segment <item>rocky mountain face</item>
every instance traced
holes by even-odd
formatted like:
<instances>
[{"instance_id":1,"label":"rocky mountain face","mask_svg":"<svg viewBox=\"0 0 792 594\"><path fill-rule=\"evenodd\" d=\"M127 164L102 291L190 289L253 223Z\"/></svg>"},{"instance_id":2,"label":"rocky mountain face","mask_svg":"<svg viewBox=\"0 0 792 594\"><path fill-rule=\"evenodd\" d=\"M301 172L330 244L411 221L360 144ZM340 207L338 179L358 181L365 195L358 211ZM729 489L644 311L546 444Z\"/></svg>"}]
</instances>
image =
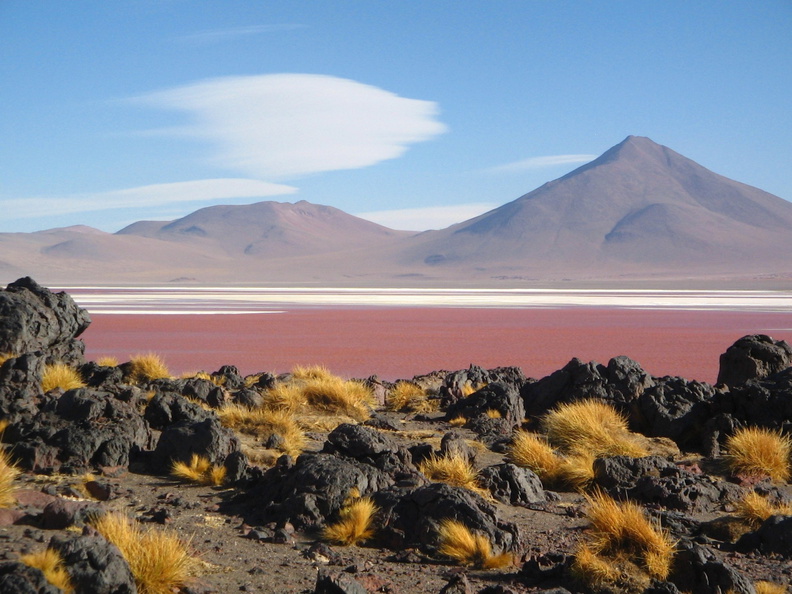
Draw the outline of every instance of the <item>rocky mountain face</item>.
<instances>
[{"instance_id":1,"label":"rocky mountain face","mask_svg":"<svg viewBox=\"0 0 792 594\"><path fill-rule=\"evenodd\" d=\"M519 198L478 217L441 230L416 233L392 230L332 208L301 201L295 204L268 202L239 206L212 206L171 222L140 221L112 235L80 226L28 234L0 234L0 273L10 279L30 274L50 282L165 282L182 278L207 283L269 282L385 286L401 284L484 285L505 281L612 280L789 277L792 272L792 203L758 189L720 176L648 138L631 136L590 163Z\"/></svg>"}]
</instances>

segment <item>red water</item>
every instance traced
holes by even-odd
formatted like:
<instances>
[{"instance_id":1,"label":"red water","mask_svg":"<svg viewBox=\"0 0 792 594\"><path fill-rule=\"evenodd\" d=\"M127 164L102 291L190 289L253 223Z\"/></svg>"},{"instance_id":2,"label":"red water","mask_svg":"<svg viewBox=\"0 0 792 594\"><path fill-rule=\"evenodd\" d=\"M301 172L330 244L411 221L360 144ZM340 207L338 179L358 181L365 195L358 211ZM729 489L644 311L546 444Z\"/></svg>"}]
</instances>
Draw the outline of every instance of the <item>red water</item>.
<instances>
[{"instance_id":1,"label":"red water","mask_svg":"<svg viewBox=\"0 0 792 594\"><path fill-rule=\"evenodd\" d=\"M792 313L775 313L692 311L655 311L607 308L519 309L403 308L333 309L297 309L278 314L250 315L92 315L93 322L84 335L87 357L114 356L122 363L135 353L154 352L162 356L174 374L198 370L213 371L225 364L236 365L243 374L265 371L284 372L299 364L323 364L335 373L348 377L365 377L376 374L385 379L407 378L435 370L456 370L475 364L485 367L519 365L528 376L540 378L562 367L573 357L605 363L613 356L629 355L653 375L674 375L710 382L717 378L719 355L738 338L747 334L763 333L792 343Z\"/></svg>"}]
</instances>

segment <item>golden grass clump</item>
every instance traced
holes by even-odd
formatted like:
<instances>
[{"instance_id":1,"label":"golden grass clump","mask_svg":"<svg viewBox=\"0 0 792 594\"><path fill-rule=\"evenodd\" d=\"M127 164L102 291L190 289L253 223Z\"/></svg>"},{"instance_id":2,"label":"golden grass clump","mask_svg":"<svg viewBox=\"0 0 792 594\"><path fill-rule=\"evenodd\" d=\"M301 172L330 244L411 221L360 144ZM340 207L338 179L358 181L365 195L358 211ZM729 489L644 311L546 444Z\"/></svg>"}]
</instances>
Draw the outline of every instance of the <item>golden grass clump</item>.
<instances>
[{"instance_id":1,"label":"golden grass clump","mask_svg":"<svg viewBox=\"0 0 792 594\"><path fill-rule=\"evenodd\" d=\"M290 371L294 380L310 380L333 379L336 377L328 368L322 365L306 365L308 366L297 365Z\"/></svg>"},{"instance_id":2,"label":"golden grass clump","mask_svg":"<svg viewBox=\"0 0 792 594\"><path fill-rule=\"evenodd\" d=\"M373 537L374 533L372 526L373 519L378 509L369 497L360 498L353 495L348 503L340 510L338 521L325 527L323 533L324 539L332 543L347 546L356 545Z\"/></svg>"},{"instance_id":3,"label":"golden grass clump","mask_svg":"<svg viewBox=\"0 0 792 594\"><path fill-rule=\"evenodd\" d=\"M451 558L463 565L483 569L494 569L508 566L513 563L513 557L510 553L493 554L491 543L485 535L475 534L463 523L453 519L447 518L440 523L438 534L440 545L437 550L441 555Z\"/></svg>"},{"instance_id":4,"label":"golden grass clump","mask_svg":"<svg viewBox=\"0 0 792 594\"><path fill-rule=\"evenodd\" d=\"M430 412L438 410L439 406L439 401L435 399L430 399L425 389L414 383L409 381L398 381L389 392L386 398L386 404L389 410L396 411L423 412Z\"/></svg>"},{"instance_id":5,"label":"golden grass clump","mask_svg":"<svg viewBox=\"0 0 792 594\"><path fill-rule=\"evenodd\" d=\"M12 462L8 453L4 448L0 448L0 508L5 508L10 507L15 504L16 500L15 494L17 487L15 482L20 473L19 469ZM0 421L0 436L9 423L4 419Z\"/></svg>"},{"instance_id":6,"label":"golden grass clump","mask_svg":"<svg viewBox=\"0 0 792 594\"><path fill-rule=\"evenodd\" d=\"M158 355L154 353L147 353L145 354L138 354L131 356L129 378L134 383L138 383L171 377L169 369L162 358Z\"/></svg>"},{"instance_id":7,"label":"golden grass clump","mask_svg":"<svg viewBox=\"0 0 792 594\"><path fill-rule=\"evenodd\" d=\"M45 365L42 375L41 384L42 391L46 393L54 389L59 388L65 391L85 387L85 385L79 372L73 368L64 363L58 363Z\"/></svg>"},{"instance_id":8,"label":"golden grass clump","mask_svg":"<svg viewBox=\"0 0 792 594\"><path fill-rule=\"evenodd\" d=\"M73 592L74 588L69 574L64 566L63 559L58 551L48 548L42 551L27 554L20 556L20 561L26 565L39 569L50 584L64 592L69 593Z\"/></svg>"},{"instance_id":9,"label":"golden grass clump","mask_svg":"<svg viewBox=\"0 0 792 594\"><path fill-rule=\"evenodd\" d=\"M788 590L786 586L774 582L764 581L758 581L754 583L755 593L758 594L787 594Z\"/></svg>"},{"instance_id":10,"label":"golden grass clump","mask_svg":"<svg viewBox=\"0 0 792 594\"><path fill-rule=\"evenodd\" d=\"M599 554L587 543L583 541L578 548L575 554L571 568L572 574L580 581L587 584L592 587L597 588L607 584L611 584L617 581L621 575L621 571L615 563Z\"/></svg>"},{"instance_id":11,"label":"golden grass clump","mask_svg":"<svg viewBox=\"0 0 792 594\"><path fill-rule=\"evenodd\" d=\"M116 367L120 364L117 358L112 356L104 356L96 359L96 364L103 367Z\"/></svg>"},{"instance_id":12,"label":"golden grass clump","mask_svg":"<svg viewBox=\"0 0 792 594\"><path fill-rule=\"evenodd\" d=\"M726 440L724 459L733 473L754 477L767 477L779 481L788 481L790 477L790 457L792 453L792 439L778 431L756 427L749 427L738 430Z\"/></svg>"},{"instance_id":13,"label":"golden grass clump","mask_svg":"<svg viewBox=\"0 0 792 594\"><path fill-rule=\"evenodd\" d=\"M776 504L772 503L768 498L760 495L754 491L751 491L735 504L736 512L736 516L751 527L756 528L772 515L792 515L792 504L788 503Z\"/></svg>"},{"instance_id":14,"label":"golden grass clump","mask_svg":"<svg viewBox=\"0 0 792 594\"><path fill-rule=\"evenodd\" d=\"M553 477L557 475L562 460L544 438L540 435L522 430L517 430L513 436L506 455L508 461L518 466L529 469L542 479Z\"/></svg>"},{"instance_id":15,"label":"golden grass clump","mask_svg":"<svg viewBox=\"0 0 792 594\"><path fill-rule=\"evenodd\" d=\"M587 544L594 553L617 560L626 559L635 563L654 578L662 580L668 576L675 551L675 543L670 536L647 518L641 506L631 502L619 503L603 493L597 493L586 497L590 507L587 516L590 522L588 533L589 539Z\"/></svg>"},{"instance_id":16,"label":"golden grass clump","mask_svg":"<svg viewBox=\"0 0 792 594\"><path fill-rule=\"evenodd\" d=\"M226 468L222 465L212 465L208 459L197 454L193 454L189 463L178 461L174 461L171 468L171 474L175 477L186 481L209 486L221 486L225 480Z\"/></svg>"},{"instance_id":17,"label":"golden grass clump","mask_svg":"<svg viewBox=\"0 0 792 594\"><path fill-rule=\"evenodd\" d=\"M273 433L281 437L279 448L284 453L295 456L302 452L306 445L306 437L293 413L288 410L261 408L249 409L243 406L232 404L223 407L216 411L223 425L232 429L267 440Z\"/></svg>"},{"instance_id":18,"label":"golden grass clump","mask_svg":"<svg viewBox=\"0 0 792 594\"><path fill-rule=\"evenodd\" d=\"M453 426L454 427L460 427L464 426L467 422L466 418L462 416L458 416L454 418L453 418L448 421L449 425Z\"/></svg>"},{"instance_id":19,"label":"golden grass clump","mask_svg":"<svg viewBox=\"0 0 792 594\"><path fill-rule=\"evenodd\" d=\"M635 457L647 456L647 450L637 442L637 437L628 430L626 419L608 404L592 399L588 399L559 405L544 417L542 424L550 443L565 453L586 452L592 454L596 457L601 456L623 455Z\"/></svg>"},{"instance_id":20,"label":"golden grass clump","mask_svg":"<svg viewBox=\"0 0 792 594\"><path fill-rule=\"evenodd\" d=\"M454 486L462 487L483 495L484 491L478 484L477 478L478 473L466 457L459 454L440 456L432 454L418 465L418 469L429 479L436 482L442 482Z\"/></svg>"},{"instance_id":21,"label":"golden grass clump","mask_svg":"<svg viewBox=\"0 0 792 594\"><path fill-rule=\"evenodd\" d=\"M276 383L274 386L263 392L263 406L270 409L279 410L283 410L296 413L302 410L307 406L307 402L302 390L301 386L295 383Z\"/></svg>"},{"instance_id":22,"label":"golden grass clump","mask_svg":"<svg viewBox=\"0 0 792 594\"><path fill-rule=\"evenodd\" d=\"M150 528L145 530L135 521L119 513L108 513L97 519L94 524L97 530L120 550L129 565L136 582L140 594L171 594L173 590L185 584L194 561L190 556L186 545L172 532Z\"/></svg>"},{"instance_id":23,"label":"golden grass clump","mask_svg":"<svg viewBox=\"0 0 792 594\"><path fill-rule=\"evenodd\" d=\"M302 387L302 393L308 406L315 410L325 413L346 415L358 421L365 421L371 416L371 407L374 403L372 391L365 385L359 382L334 377L328 378L309 379Z\"/></svg>"}]
</instances>

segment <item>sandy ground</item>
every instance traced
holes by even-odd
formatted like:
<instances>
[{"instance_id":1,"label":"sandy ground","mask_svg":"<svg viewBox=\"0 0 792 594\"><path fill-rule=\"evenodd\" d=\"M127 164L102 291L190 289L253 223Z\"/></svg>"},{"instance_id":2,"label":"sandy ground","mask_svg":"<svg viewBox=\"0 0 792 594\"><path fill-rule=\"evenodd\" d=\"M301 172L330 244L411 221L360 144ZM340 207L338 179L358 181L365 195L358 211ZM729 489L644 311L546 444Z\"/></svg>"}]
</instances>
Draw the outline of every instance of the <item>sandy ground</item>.
<instances>
[{"instance_id":1,"label":"sandy ground","mask_svg":"<svg viewBox=\"0 0 792 594\"><path fill-rule=\"evenodd\" d=\"M109 355L126 362L135 353L156 352L164 358L174 374L202 369L211 372L226 364L236 365L243 374L265 371L284 372L299 364L324 364L334 372L349 377L365 377L375 374L384 379L406 378L436 370L456 370L472 364L488 367L519 365L528 376L542 377L562 367L573 357L605 363L613 356L629 355L654 376L675 375L713 383L717 376L719 355L737 339L747 334L761 333L792 342L792 312L739 312L571 307L558 309L436 308L404 307L400 308L298 308L275 314L245 315L128 315L92 314L93 323L83 336L88 359Z\"/></svg>"}]
</instances>

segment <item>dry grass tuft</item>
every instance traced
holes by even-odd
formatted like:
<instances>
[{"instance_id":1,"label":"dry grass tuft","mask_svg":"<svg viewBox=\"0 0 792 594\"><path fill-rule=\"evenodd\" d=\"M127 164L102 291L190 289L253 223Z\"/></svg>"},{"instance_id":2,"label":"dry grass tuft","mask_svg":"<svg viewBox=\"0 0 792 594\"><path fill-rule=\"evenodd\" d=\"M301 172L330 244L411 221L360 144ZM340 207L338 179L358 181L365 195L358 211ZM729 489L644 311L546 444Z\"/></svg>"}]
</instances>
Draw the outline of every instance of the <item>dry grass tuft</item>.
<instances>
[{"instance_id":1,"label":"dry grass tuft","mask_svg":"<svg viewBox=\"0 0 792 594\"><path fill-rule=\"evenodd\" d=\"M251 409L241 406L231 404L216 411L223 425L235 430L267 440L274 434L280 436L280 443L278 447L282 452L295 456L302 452L306 445L306 438L293 413L288 410L261 408Z\"/></svg>"},{"instance_id":2,"label":"dry grass tuft","mask_svg":"<svg viewBox=\"0 0 792 594\"><path fill-rule=\"evenodd\" d=\"M754 586L756 594L785 594L789 591L786 586L774 582L764 581L759 581L754 583Z\"/></svg>"},{"instance_id":3,"label":"dry grass tuft","mask_svg":"<svg viewBox=\"0 0 792 594\"><path fill-rule=\"evenodd\" d=\"M212 465L208 459L197 454L193 454L189 464L175 460L172 465L171 472L172 476L186 481L209 486L221 486L225 480L226 470L224 466L220 465Z\"/></svg>"},{"instance_id":4,"label":"dry grass tuft","mask_svg":"<svg viewBox=\"0 0 792 594\"><path fill-rule=\"evenodd\" d=\"M529 469L538 475L542 480L551 479L557 475L562 462L562 460L544 438L537 434L521 430L517 430L513 436L507 452L508 461L518 466Z\"/></svg>"},{"instance_id":5,"label":"dry grass tuft","mask_svg":"<svg viewBox=\"0 0 792 594\"><path fill-rule=\"evenodd\" d=\"M139 383L171 377L169 369L162 358L158 355L154 353L134 354L130 359L130 368L129 379L134 383Z\"/></svg>"},{"instance_id":6,"label":"dry grass tuft","mask_svg":"<svg viewBox=\"0 0 792 594\"><path fill-rule=\"evenodd\" d=\"M324 539L332 543L347 546L356 545L373 537L374 533L372 526L373 519L378 510L370 498L366 497L362 498L352 495L352 500L340 510L338 521L325 527L323 534Z\"/></svg>"},{"instance_id":7,"label":"dry grass tuft","mask_svg":"<svg viewBox=\"0 0 792 594\"><path fill-rule=\"evenodd\" d=\"M119 513L108 513L95 521L95 527L106 539L117 546L129 565L136 582L140 594L171 594L173 590L185 584L194 561L188 553L187 546L174 533L150 528L145 530L136 522Z\"/></svg>"},{"instance_id":8,"label":"dry grass tuft","mask_svg":"<svg viewBox=\"0 0 792 594\"><path fill-rule=\"evenodd\" d=\"M480 390L488 385L486 382L473 383L468 381L459 388L463 397L467 397Z\"/></svg>"},{"instance_id":9,"label":"dry grass tuft","mask_svg":"<svg viewBox=\"0 0 792 594\"><path fill-rule=\"evenodd\" d=\"M17 356L16 354L9 352L0 352L0 366L1 366L7 361L13 358L16 358Z\"/></svg>"},{"instance_id":10,"label":"dry grass tuft","mask_svg":"<svg viewBox=\"0 0 792 594\"><path fill-rule=\"evenodd\" d=\"M329 370L328 368L322 365L310 365L306 366L298 365L292 369L291 374L295 380L312 380L333 379L336 377Z\"/></svg>"},{"instance_id":11,"label":"dry grass tuft","mask_svg":"<svg viewBox=\"0 0 792 594\"><path fill-rule=\"evenodd\" d=\"M64 592L69 593L73 592L74 588L69 574L64 566L63 560L59 552L53 549L48 548L43 551L22 555L19 560L26 565L39 569L50 584Z\"/></svg>"},{"instance_id":12,"label":"dry grass tuft","mask_svg":"<svg viewBox=\"0 0 792 594\"><path fill-rule=\"evenodd\" d=\"M764 497L753 491L751 491L735 504L736 510L736 516L751 527L756 528L772 515L792 515L792 504L788 503L778 504L774 504L766 497Z\"/></svg>"},{"instance_id":13,"label":"dry grass tuft","mask_svg":"<svg viewBox=\"0 0 792 594\"><path fill-rule=\"evenodd\" d=\"M579 452L562 458L559 466L555 474L550 479L550 483L555 486L568 488L574 491L582 492L589 488L593 482L595 477L593 465L595 459L594 455L588 452Z\"/></svg>"},{"instance_id":14,"label":"dry grass tuft","mask_svg":"<svg viewBox=\"0 0 792 594\"><path fill-rule=\"evenodd\" d=\"M560 405L545 416L542 423L550 443L565 453L586 452L598 456L624 455L638 457L647 455L646 449L637 442L637 437L628 430L626 419L612 407L600 401L589 399Z\"/></svg>"},{"instance_id":15,"label":"dry grass tuft","mask_svg":"<svg viewBox=\"0 0 792 594\"><path fill-rule=\"evenodd\" d=\"M17 488L15 481L20 474L19 469L15 466L11 460L7 450L0 448L0 508L5 508L10 507L15 504L16 500L15 495ZM1 435L3 430L0 430Z\"/></svg>"},{"instance_id":16,"label":"dry grass tuft","mask_svg":"<svg viewBox=\"0 0 792 594\"><path fill-rule=\"evenodd\" d=\"M367 386L359 382L334 377L329 379L325 378L311 379L302 386L302 393L307 403L312 409L329 414L339 414L348 416L358 421L366 421L370 416L374 400L372 392Z\"/></svg>"},{"instance_id":17,"label":"dry grass tuft","mask_svg":"<svg viewBox=\"0 0 792 594\"><path fill-rule=\"evenodd\" d=\"M625 556L645 570L651 577L663 580L668 575L675 550L675 543L669 535L648 519L639 505L631 502L619 503L603 493L596 493L586 497L590 507L587 515L591 523L589 530L589 543L594 553L614 557Z\"/></svg>"},{"instance_id":18,"label":"dry grass tuft","mask_svg":"<svg viewBox=\"0 0 792 594\"><path fill-rule=\"evenodd\" d=\"M267 390L263 393L263 404L266 408L290 411L294 413L301 411L307 406L307 402L302 390L301 386L295 383L277 383L271 388Z\"/></svg>"},{"instance_id":19,"label":"dry grass tuft","mask_svg":"<svg viewBox=\"0 0 792 594\"><path fill-rule=\"evenodd\" d=\"M466 457L456 454L444 456L437 456L432 454L418 465L418 469L429 479L436 482L442 482L454 486L462 487L475 492L489 499L490 494L479 486L477 478L478 473Z\"/></svg>"},{"instance_id":20,"label":"dry grass tuft","mask_svg":"<svg viewBox=\"0 0 792 594\"><path fill-rule=\"evenodd\" d=\"M85 387L85 383L77 370L63 363L54 363L45 366L42 374L41 385L42 392L46 393L54 389L59 388L65 391Z\"/></svg>"},{"instance_id":21,"label":"dry grass tuft","mask_svg":"<svg viewBox=\"0 0 792 594\"><path fill-rule=\"evenodd\" d=\"M494 419L498 419L502 418L502 415L500 411L496 409L489 409L485 411L485 413L488 418Z\"/></svg>"},{"instance_id":22,"label":"dry grass tuft","mask_svg":"<svg viewBox=\"0 0 792 594\"><path fill-rule=\"evenodd\" d=\"M467 422L466 418L462 416L458 416L454 418L449 420L448 423L453 427L460 427L464 426Z\"/></svg>"},{"instance_id":23,"label":"dry grass tuft","mask_svg":"<svg viewBox=\"0 0 792 594\"><path fill-rule=\"evenodd\" d=\"M386 404L389 410L396 411L400 411L419 412L423 413L436 411L439 407L439 401L435 399L430 399L425 389L414 383L409 381L400 381L395 384L386 397Z\"/></svg>"},{"instance_id":24,"label":"dry grass tuft","mask_svg":"<svg viewBox=\"0 0 792 594\"><path fill-rule=\"evenodd\" d=\"M783 481L788 481L790 477L790 455L792 455L792 439L778 431L755 427L751 427L738 430L726 440L724 458L733 473L756 477L769 477L774 480Z\"/></svg>"},{"instance_id":25,"label":"dry grass tuft","mask_svg":"<svg viewBox=\"0 0 792 594\"><path fill-rule=\"evenodd\" d=\"M120 364L116 357L109 356L105 356L97 359L96 364L103 367L116 367Z\"/></svg>"},{"instance_id":26,"label":"dry grass tuft","mask_svg":"<svg viewBox=\"0 0 792 594\"><path fill-rule=\"evenodd\" d=\"M621 572L615 563L602 556L592 549L592 547L583 541L578 548L575 554L571 569L573 576L580 581L596 589L605 585L614 583L619 579Z\"/></svg>"},{"instance_id":27,"label":"dry grass tuft","mask_svg":"<svg viewBox=\"0 0 792 594\"><path fill-rule=\"evenodd\" d=\"M493 569L505 567L513 563L513 556L507 552L496 555L492 554L492 546L489 540L485 535L475 534L461 522L451 519L445 519L440 524L438 532L440 544L438 551L441 555L451 558L464 565L482 569Z\"/></svg>"}]
</instances>

